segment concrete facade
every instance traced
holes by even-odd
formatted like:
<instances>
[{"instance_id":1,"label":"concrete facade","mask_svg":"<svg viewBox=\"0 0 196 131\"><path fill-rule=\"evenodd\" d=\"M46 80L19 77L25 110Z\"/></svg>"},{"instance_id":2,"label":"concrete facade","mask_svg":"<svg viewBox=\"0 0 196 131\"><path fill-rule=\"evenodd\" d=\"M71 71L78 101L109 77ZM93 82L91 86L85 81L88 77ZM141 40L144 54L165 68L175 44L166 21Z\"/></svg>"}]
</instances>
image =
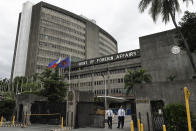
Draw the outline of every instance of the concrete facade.
<instances>
[{"instance_id":1,"label":"concrete facade","mask_svg":"<svg viewBox=\"0 0 196 131\"><path fill-rule=\"evenodd\" d=\"M145 98L140 99L142 98L138 99L140 98L136 99L136 104L137 118L140 119L140 122L143 123L144 127L144 129L148 130L148 131L152 130L152 122L151 109L150 100L146 98L144 99ZM147 114L148 112L148 116L147 118Z\"/></svg>"},{"instance_id":2,"label":"concrete facade","mask_svg":"<svg viewBox=\"0 0 196 131\"><path fill-rule=\"evenodd\" d=\"M55 6L49 4L44 2L41 2L32 6L31 18L29 19L30 23L28 23L25 21L22 23L26 23L30 28L30 32L25 35L19 35L22 33L21 30L17 31L15 49L13 60L13 65L12 69L11 78L18 76L30 76L34 73L41 73L47 66L51 62L55 60L60 57L63 59L68 56L72 56L72 61L74 62L86 59L108 55L118 53L117 42L111 35L95 24L95 21L90 20L82 16L79 16L70 12ZM26 53L27 59L25 59L25 63L22 65L24 66L22 74L14 75L14 72L18 71L16 67L17 63L18 55L21 51L17 51L19 49ZM24 36L28 40L26 46L28 47L23 50L23 48L19 48L18 40L19 36ZM23 18L23 14L27 12L22 12L19 21L18 27L22 28L20 25Z\"/></svg>"},{"instance_id":3,"label":"concrete facade","mask_svg":"<svg viewBox=\"0 0 196 131\"><path fill-rule=\"evenodd\" d=\"M172 47L178 45L177 41L176 37L175 39L176 34L175 30L170 30L146 36L144 36L139 38L140 43L141 59L141 64L142 68L146 70L147 72L151 74L153 82L166 81L168 81L168 77L173 76L175 76L175 80L183 80L192 79L193 74L193 70L190 64L190 62L187 55L185 51L181 50L182 51L178 54L172 54L171 51ZM195 59L195 54L194 57Z\"/></svg>"},{"instance_id":4,"label":"concrete facade","mask_svg":"<svg viewBox=\"0 0 196 131\"><path fill-rule=\"evenodd\" d=\"M190 97L190 110L196 114L196 102L195 104L196 96L196 87L195 89L196 81L194 80L178 80L180 81L166 82L156 82L149 84L145 84L138 86L135 88L134 88L136 92L136 98L139 99L143 99L147 98L151 100L151 101L156 100L163 100L165 106L166 105L174 103L178 103L185 104L184 91L184 89L185 85L189 89L191 94Z\"/></svg>"}]
</instances>

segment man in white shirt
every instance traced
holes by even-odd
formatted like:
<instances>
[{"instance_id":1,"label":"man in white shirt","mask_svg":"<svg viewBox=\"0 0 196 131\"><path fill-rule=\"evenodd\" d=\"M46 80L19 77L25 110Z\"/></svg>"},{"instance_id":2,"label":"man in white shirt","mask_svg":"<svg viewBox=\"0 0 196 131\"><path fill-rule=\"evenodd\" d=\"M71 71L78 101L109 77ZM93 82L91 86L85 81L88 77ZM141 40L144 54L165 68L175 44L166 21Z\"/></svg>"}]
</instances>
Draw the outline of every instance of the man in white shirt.
<instances>
[{"instance_id":1,"label":"man in white shirt","mask_svg":"<svg viewBox=\"0 0 196 131\"><path fill-rule=\"evenodd\" d=\"M120 128L120 124L122 129L124 127L124 123L125 111L122 106L121 106L119 110L118 111L118 127L116 128Z\"/></svg>"},{"instance_id":2,"label":"man in white shirt","mask_svg":"<svg viewBox=\"0 0 196 131\"><path fill-rule=\"evenodd\" d=\"M112 112L111 108L109 108L106 113L108 117L108 128L111 128L112 130L112 123L113 111Z\"/></svg>"}]
</instances>

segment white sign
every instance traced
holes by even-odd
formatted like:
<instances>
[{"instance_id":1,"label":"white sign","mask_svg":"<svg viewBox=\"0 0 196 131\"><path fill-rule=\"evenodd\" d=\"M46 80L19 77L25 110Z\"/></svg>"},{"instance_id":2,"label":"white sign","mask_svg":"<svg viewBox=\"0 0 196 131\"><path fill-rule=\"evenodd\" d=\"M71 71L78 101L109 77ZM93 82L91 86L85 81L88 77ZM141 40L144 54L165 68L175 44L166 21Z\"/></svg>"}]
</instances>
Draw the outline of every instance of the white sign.
<instances>
[{"instance_id":1,"label":"white sign","mask_svg":"<svg viewBox=\"0 0 196 131\"><path fill-rule=\"evenodd\" d=\"M180 47L178 46L174 46L171 48L171 52L174 54L179 54L180 52Z\"/></svg>"}]
</instances>

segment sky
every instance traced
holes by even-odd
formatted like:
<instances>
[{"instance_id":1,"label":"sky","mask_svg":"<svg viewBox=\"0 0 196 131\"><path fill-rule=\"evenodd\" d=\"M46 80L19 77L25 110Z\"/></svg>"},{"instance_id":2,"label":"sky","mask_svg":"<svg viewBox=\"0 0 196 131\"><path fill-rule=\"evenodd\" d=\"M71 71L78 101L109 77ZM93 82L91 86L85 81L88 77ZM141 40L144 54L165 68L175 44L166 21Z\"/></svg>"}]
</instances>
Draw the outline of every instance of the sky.
<instances>
[{"instance_id":1,"label":"sky","mask_svg":"<svg viewBox=\"0 0 196 131\"><path fill-rule=\"evenodd\" d=\"M140 0L45 0L43 1L72 12L78 15L83 15L90 19L94 19L96 22L96 24L102 28L110 34L117 40L118 44L118 52L122 52L135 49L139 49L139 37L159 32L174 28L172 21L166 25L160 20L154 23L149 14L147 10L143 13L140 13L138 9L138 4ZM1 0L0 5L0 19L1 17L0 24L0 79L5 77L9 78L11 73L12 62L17 28L18 16L22 9L22 4L27 0ZM189 4L188 7L185 3L181 5L181 12L177 16L177 22L182 17L185 10L194 11L195 13L196 8L196 4ZM38 0L29 1L35 4L41 1Z\"/></svg>"}]
</instances>

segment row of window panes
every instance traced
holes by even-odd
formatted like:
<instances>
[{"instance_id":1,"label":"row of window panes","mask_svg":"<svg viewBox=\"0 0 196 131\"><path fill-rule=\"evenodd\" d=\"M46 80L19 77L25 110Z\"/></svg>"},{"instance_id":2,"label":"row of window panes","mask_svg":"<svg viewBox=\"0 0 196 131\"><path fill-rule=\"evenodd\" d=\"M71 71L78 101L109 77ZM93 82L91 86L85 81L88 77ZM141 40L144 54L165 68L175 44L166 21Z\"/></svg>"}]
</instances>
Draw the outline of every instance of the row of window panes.
<instances>
[{"instance_id":1,"label":"row of window panes","mask_svg":"<svg viewBox=\"0 0 196 131\"><path fill-rule=\"evenodd\" d=\"M125 69L118 69L114 70L110 70L110 72L109 70L110 74L114 74L125 73ZM102 76L103 74L103 76L107 75L107 71L103 71L105 72L96 72L95 71L94 76ZM85 78L92 77L92 74L88 73L89 74L84 74L80 75L80 78ZM76 75L71 78L73 79L78 79L78 77L75 77L79 75Z\"/></svg>"},{"instance_id":2,"label":"row of window panes","mask_svg":"<svg viewBox=\"0 0 196 131\"><path fill-rule=\"evenodd\" d=\"M63 19L56 16L51 15L46 13L41 13L41 17L47 19L47 20L51 20L55 21L59 23L65 24L69 26L72 26L76 28L81 30L85 30L86 29L81 26L75 23L71 22L68 20Z\"/></svg>"},{"instance_id":3,"label":"row of window panes","mask_svg":"<svg viewBox=\"0 0 196 131\"><path fill-rule=\"evenodd\" d=\"M111 42L104 38L100 36L99 39L101 41L105 41L103 42L108 43L115 48L116 48L117 45L115 43Z\"/></svg>"},{"instance_id":4,"label":"row of window panes","mask_svg":"<svg viewBox=\"0 0 196 131\"><path fill-rule=\"evenodd\" d=\"M80 85L80 87L92 86L92 82L81 82Z\"/></svg>"},{"instance_id":5,"label":"row of window panes","mask_svg":"<svg viewBox=\"0 0 196 131\"><path fill-rule=\"evenodd\" d=\"M110 74L114 74L125 73L125 69L118 69L114 70L110 70Z\"/></svg>"},{"instance_id":6,"label":"row of window panes","mask_svg":"<svg viewBox=\"0 0 196 131\"><path fill-rule=\"evenodd\" d=\"M79 85L79 83L71 83L71 87L78 87Z\"/></svg>"},{"instance_id":7,"label":"row of window panes","mask_svg":"<svg viewBox=\"0 0 196 131\"><path fill-rule=\"evenodd\" d=\"M111 91L111 94L123 94L124 90L125 89L119 88L115 88L117 89L113 89L109 90ZM94 91L95 95L98 95L105 94L105 90L104 89L102 90L96 90ZM107 90L107 95L108 93L108 88Z\"/></svg>"},{"instance_id":8,"label":"row of window panes","mask_svg":"<svg viewBox=\"0 0 196 131\"><path fill-rule=\"evenodd\" d=\"M100 48L99 52L103 52L109 54L107 55L114 54L115 52L110 51L112 50L109 51L105 48L101 46L98 47Z\"/></svg>"},{"instance_id":9,"label":"row of window panes","mask_svg":"<svg viewBox=\"0 0 196 131\"><path fill-rule=\"evenodd\" d=\"M118 78L116 79L110 79L110 84L120 83L124 83L124 79L122 78ZM97 85L104 85L105 84L105 80L101 80L99 81L95 81L94 83L95 87ZM106 84L108 84L108 80L106 80Z\"/></svg>"},{"instance_id":10,"label":"row of window panes","mask_svg":"<svg viewBox=\"0 0 196 131\"><path fill-rule=\"evenodd\" d=\"M59 52L53 52L48 50L40 49L39 50L39 54L38 52L39 56L54 57L52 58L64 57L62 58L67 57L67 54L62 54Z\"/></svg>"},{"instance_id":11,"label":"row of window panes","mask_svg":"<svg viewBox=\"0 0 196 131\"><path fill-rule=\"evenodd\" d=\"M48 13L56 16L60 18L65 19L69 21L72 21L76 23L81 24L82 27L85 27L85 23L81 21L79 21L79 20L67 15L67 14L62 13L60 12L56 12L58 11L47 8L42 8L42 12Z\"/></svg>"},{"instance_id":12,"label":"row of window panes","mask_svg":"<svg viewBox=\"0 0 196 131\"><path fill-rule=\"evenodd\" d=\"M50 48L57 49L59 53L60 50L76 53L81 55L85 55L85 53L81 51L74 49L69 48L67 47L54 44L51 43L41 42L39 44L40 48L41 47L49 49Z\"/></svg>"},{"instance_id":13,"label":"row of window panes","mask_svg":"<svg viewBox=\"0 0 196 131\"><path fill-rule=\"evenodd\" d=\"M106 35L104 34L106 33L103 33L99 32L99 37L100 37L105 40L108 42L106 43L113 43L113 45L115 45L116 47L116 45L113 40L113 39L109 37Z\"/></svg>"},{"instance_id":14,"label":"row of window panes","mask_svg":"<svg viewBox=\"0 0 196 131\"><path fill-rule=\"evenodd\" d=\"M106 52L102 53L104 52L99 52L100 56L104 56L109 54L104 53Z\"/></svg>"},{"instance_id":15,"label":"row of window panes","mask_svg":"<svg viewBox=\"0 0 196 131\"><path fill-rule=\"evenodd\" d=\"M42 25L46 26L51 28L51 27L55 28L59 30L71 32L81 36L85 37L85 33L83 33L81 32L66 26L61 25L47 20L42 19L41 21Z\"/></svg>"},{"instance_id":16,"label":"row of window panes","mask_svg":"<svg viewBox=\"0 0 196 131\"><path fill-rule=\"evenodd\" d=\"M89 73L87 74L82 74L81 73L80 78L87 78L92 76L93 75Z\"/></svg>"},{"instance_id":17,"label":"row of window panes","mask_svg":"<svg viewBox=\"0 0 196 131\"><path fill-rule=\"evenodd\" d=\"M52 41L56 43L57 42L60 44L61 43L67 46L67 45L77 47L83 49L85 49L85 46L83 45L81 45L77 43L67 40L57 38L52 36L40 34L40 39L43 40L48 40Z\"/></svg>"},{"instance_id":18,"label":"row of window panes","mask_svg":"<svg viewBox=\"0 0 196 131\"><path fill-rule=\"evenodd\" d=\"M71 81L73 79L78 79L78 75L73 75L75 76L70 76Z\"/></svg>"},{"instance_id":19,"label":"row of window panes","mask_svg":"<svg viewBox=\"0 0 196 131\"><path fill-rule=\"evenodd\" d=\"M84 42L85 44L85 39L82 39L80 38L67 33L52 29L47 28L40 26L40 30L45 33L54 35L58 36L62 36L59 38L64 38L62 37L67 38L65 37L73 39L80 42Z\"/></svg>"},{"instance_id":20,"label":"row of window panes","mask_svg":"<svg viewBox=\"0 0 196 131\"><path fill-rule=\"evenodd\" d=\"M37 65L36 68L38 70L43 70L47 68L47 66L39 65Z\"/></svg>"},{"instance_id":21,"label":"row of window panes","mask_svg":"<svg viewBox=\"0 0 196 131\"><path fill-rule=\"evenodd\" d=\"M85 49L85 46L84 45L80 45L80 44L67 40L63 39L48 35L40 34L40 39L43 40L49 40L55 42L66 44L70 45L71 47L71 45L74 46L84 49Z\"/></svg>"},{"instance_id":22,"label":"row of window panes","mask_svg":"<svg viewBox=\"0 0 196 131\"><path fill-rule=\"evenodd\" d=\"M101 41L99 41L100 45L98 46L104 47L108 47L106 48L112 51L112 52L116 52L116 48L113 48L106 44Z\"/></svg>"},{"instance_id":23,"label":"row of window panes","mask_svg":"<svg viewBox=\"0 0 196 131\"><path fill-rule=\"evenodd\" d=\"M104 71L100 72L96 72L95 71L94 76L100 76L105 75L103 76L107 75L108 72L107 71Z\"/></svg>"},{"instance_id":24,"label":"row of window panes","mask_svg":"<svg viewBox=\"0 0 196 131\"><path fill-rule=\"evenodd\" d=\"M95 90L94 93L96 95L100 95L103 94L101 95L105 94L105 90ZM106 96L108 93L108 88L106 91Z\"/></svg>"},{"instance_id":25,"label":"row of window panes","mask_svg":"<svg viewBox=\"0 0 196 131\"><path fill-rule=\"evenodd\" d=\"M122 94L123 93L125 89L119 88L115 88L117 89L111 89L111 93L114 94Z\"/></svg>"},{"instance_id":26,"label":"row of window panes","mask_svg":"<svg viewBox=\"0 0 196 131\"><path fill-rule=\"evenodd\" d=\"M123 83L124 81L124 79L123 78L119 78L117 79L111 79L110 82L112 84L119 83ZM92 86L92 82L81 82L80 85L80 87ZM101 81L95 81L94 84L96 86L100 85L104 85L105 83L105 81L103 80L99 80ZM108 84L108 80L106 80L106 84ZM78 84L77 88L79 86Z\"/></svg>"}]
</instances>

